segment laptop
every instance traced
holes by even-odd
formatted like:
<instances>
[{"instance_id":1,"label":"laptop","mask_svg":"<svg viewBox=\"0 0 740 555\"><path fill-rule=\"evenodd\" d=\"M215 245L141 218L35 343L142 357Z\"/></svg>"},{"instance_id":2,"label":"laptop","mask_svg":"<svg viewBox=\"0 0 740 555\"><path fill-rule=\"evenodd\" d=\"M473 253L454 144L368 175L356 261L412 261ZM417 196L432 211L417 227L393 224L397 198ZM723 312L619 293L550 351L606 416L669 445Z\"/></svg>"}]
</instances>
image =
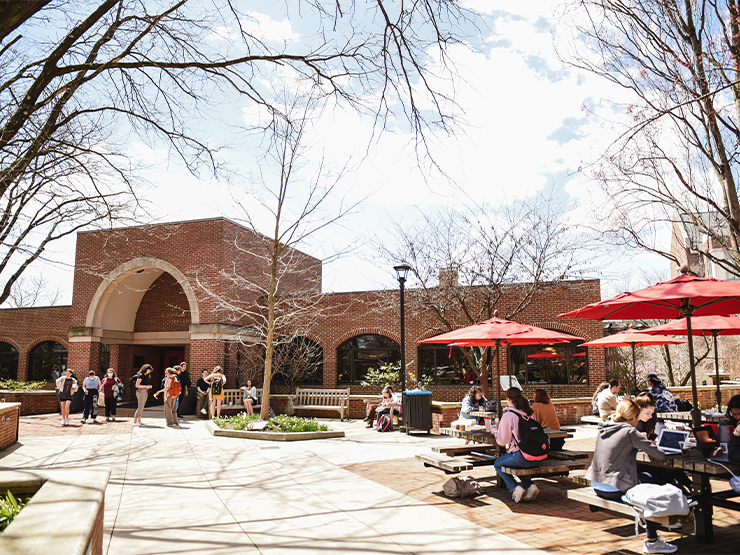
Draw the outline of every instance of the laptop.
<instances>
[{"instance_id":1,"label":"laptop","mask_svg":"<svg viewBox=\"0 0 740 555\"><path fill-rule=\"evenodd\" d=\"M678 430L669 430L668 428L661 430L660 434L657 439L656 445L660 450L666 454L677 454L681 452L681 444L689 438L690 432Z\"/></svg>"},{"instance_id":2,"label":"laptop","mask_svg":"<svg viewBox=\"0 0 740 555\"><path fill-rule=\"evenodd\" d=\"M696 438L698 446L706 460L718 462L729 462L728 455L728 445L724 443L719 443L711 426L704 426L693 431Z\"/></svg>"}]
</instances>

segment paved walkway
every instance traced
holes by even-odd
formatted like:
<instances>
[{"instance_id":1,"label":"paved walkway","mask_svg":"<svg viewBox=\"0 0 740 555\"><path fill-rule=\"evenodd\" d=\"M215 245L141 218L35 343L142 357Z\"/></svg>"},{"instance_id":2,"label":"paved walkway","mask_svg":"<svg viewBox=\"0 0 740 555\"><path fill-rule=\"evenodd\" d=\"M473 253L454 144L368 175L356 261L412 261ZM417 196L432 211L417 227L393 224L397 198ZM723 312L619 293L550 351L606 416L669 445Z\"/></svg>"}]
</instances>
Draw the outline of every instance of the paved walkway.
<instances>
[{"instance_id":1,"label":"paved walkway","mask_svg":"<svg viewBox=\"0 0 740 555\"><path fill-rule=\"evenodd\" d=\"M424 554L543 553L491 529L363 477L342 467L361 463L372 468L401 458L413 466L415 453L429 450L429 445L455 439L378 433L364 428L363 422L331 423L332 428L346 430L347 438L283 444L212 437L205 429L203 421L190 420L180 429L166 428L160 411L145 411L145 428L130 428L128 433L85 434L66 431L54 435L54 423L48 421L49 436L37 437L22 434L20 443L0 453L0 466L7 468L111 468L112 476L106 493L104 553L112 555L143 554L310 554L317 553L358 554L411 553ZM23 418L41 429L41 417ZM98 425L98 430L120 431L119 426Z\"/></svg>"}]
</instances>

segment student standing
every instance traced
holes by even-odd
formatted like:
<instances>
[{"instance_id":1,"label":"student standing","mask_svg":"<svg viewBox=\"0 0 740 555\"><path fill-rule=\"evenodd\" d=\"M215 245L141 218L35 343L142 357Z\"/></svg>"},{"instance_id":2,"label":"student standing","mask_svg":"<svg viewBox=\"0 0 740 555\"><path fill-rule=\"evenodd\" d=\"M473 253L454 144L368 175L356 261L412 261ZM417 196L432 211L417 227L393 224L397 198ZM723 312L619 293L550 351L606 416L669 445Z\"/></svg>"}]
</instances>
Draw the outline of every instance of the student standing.
<instances>
[{"instance_id":1,"label":"student standing","mask_svg":"<svg viewBox=\"0 0 740 555\"><path fill-rule=\"evenodd\" d=\"M114 368L109 368L104 378L101 383L105 401L105 411L106 421L115 421L115 418L117 410L117 396L113 386L122 385L122 382L116 377Z\"/></svg>"},{"instance_id":2,"label":"student standing","mask_svg":"<svg viewBox=\"0 0 740 555\"><path fill-rule=\"evenodd\" d=\"M70 405L72 400L73 394L77 391L78 387L77 381L73 376L72 370L68 368L65 371L65 375L59 377L56 381L56 388L58 392L60 404L62 420L62 426L69 426L69 417Z\"/></svg>"},{"instance_id":3,"label":"student standing","mask_svg":"<svg viewBox=\"0 0 740 555\"><path fill-rule=\"evenodd\" d=\"M148 391L152 388L151 381L151 376L153 369L150 364L144 364L135 376L134 384L138 406L134 416L134 426L142 426L142 422L141 420L143 412L148 396Z\"/></svg>"},{"instance_id":4,"label":"student standing","mask_svg":"<svg viewBox=\"0 0 740 555\"><path fill-rule=\"evenodd\" d=\"M91 416L93 424L97 422L97 414L98 398L100 386L100 379L95 375L94 371L91 370L83 382L84 402L83 416L81 422L86 423L88 416Z\"/></svg>"},{"instance_id":5,"label":"student standing","mask_svg":"<svg viewBox=\"0 0 740 555\"><path fill-rule=\"evenodd\" d=\"M221 366L216 366L211 374L205 378L205 381L211 385L211 399L210 416L212 419L215 412L217 417L220 417L221 407L225 395L224 394L223 387L226 382L226 376L221 373Z\"/></svg>"},{"instance_id":6,"label":"student standing","mask_svg":"<svg viewBox=\"0 0 740 555\"><path fill-rule=\"evenodd\" d=\"M210 410L209 394L210 390L210 384L205 379L209 374L209 370L202 370L202 376L196 381L197 397L197 410L199 418L203 416L207 418Z\"/></svg>"},{"instance_id":7,"label":"student standing","mask_svg":"<svg viewBox=\"0 0 740 555\"><path fill-rule=\"evenodd\" d=\"M179 366L180 370L177 374L177 378L181 386L181 392L176 403L176 408L178 416L178 419L182 419L182 412L180 409L184 401L184 397L188 396L188 388L192 386L192 381L189 373L187 369L187 362L182 362Z\"/></svg>"},{"instance_id":8,"label":"student standing","mask_svg":"<svg viewBox=\"0 0 740 555\"><path fill-rule=\"evenodd\" d=\"M167 427L179 427L176 412L176 401L180 393L180 386L177 380L175 370L169 367L165 369L165 377L163 389L155 393L153 397L157 398L159 394L164 393L164 410Z\"/></svg>"}]
</instances>

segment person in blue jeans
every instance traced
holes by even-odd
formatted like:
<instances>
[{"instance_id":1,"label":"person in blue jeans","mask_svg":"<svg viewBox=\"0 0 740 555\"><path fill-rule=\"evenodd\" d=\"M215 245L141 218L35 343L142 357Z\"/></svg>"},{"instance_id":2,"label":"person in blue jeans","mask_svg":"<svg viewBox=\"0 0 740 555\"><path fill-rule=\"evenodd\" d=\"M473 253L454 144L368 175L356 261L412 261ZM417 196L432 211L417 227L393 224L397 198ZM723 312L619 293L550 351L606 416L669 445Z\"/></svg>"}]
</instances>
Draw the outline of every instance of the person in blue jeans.
<instances>
[{"instance_id":1,"label":"person in blue jeans","mask_svg":"<svg viewBox=\"0 0 740 555\"><path fill-rule=\"evenodd\" d=\"M95 374L91 369L88 376L83 382L84 401L83 416L81 422L86 423L88 416L92 416L92 422L95 423L97 418L98 401L98 397L101 383L99 378Z\"/></svg>"},{"instance_id":2,"label":"person in blue jeans","mask_svg":"<svg viewBox=\"0 0 740 555\"><path fill-rule=\"evenodd\" d=\"M534 500L539 492L537 486L533 484L532 479L527 476L520 476L521 485L517 483L516 478L509 474L500 471L501 467L530 468L538 466L540 461L527 460L521 452L518 446L519 438L519 415L529 418L533 413L528 401L522 394L520 389L514 387L508 389L506 393L508 407L502 417L496 432L496 442L503 447L508 445L507 454L498 457L494 465L497 475L503 480L515 503Z\"/></svg>"}]
</instances>

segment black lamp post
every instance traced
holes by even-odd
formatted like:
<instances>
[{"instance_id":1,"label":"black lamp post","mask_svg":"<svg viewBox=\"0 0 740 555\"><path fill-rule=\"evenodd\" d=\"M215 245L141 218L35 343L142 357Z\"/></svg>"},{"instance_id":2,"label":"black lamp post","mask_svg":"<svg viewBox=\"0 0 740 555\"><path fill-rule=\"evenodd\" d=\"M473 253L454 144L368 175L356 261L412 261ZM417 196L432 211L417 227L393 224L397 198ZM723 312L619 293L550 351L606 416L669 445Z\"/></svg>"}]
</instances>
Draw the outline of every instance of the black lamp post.
<instances>
[{"instance_id":1,"label":"black lamp post","mask_svg":"<svg viewBox=\"0 0 740 555\"><path fill-rule=\"evenodd\" d=\"M408 272L412 269L407 263L401 263L395 266L394 266L400 286L400 318L401 340L401 367L400 371L401 387L401 392L405 391L405 372L406 368L405 357L405 317L404 296L405 284Z\"/></svg>"}]
</instances>

